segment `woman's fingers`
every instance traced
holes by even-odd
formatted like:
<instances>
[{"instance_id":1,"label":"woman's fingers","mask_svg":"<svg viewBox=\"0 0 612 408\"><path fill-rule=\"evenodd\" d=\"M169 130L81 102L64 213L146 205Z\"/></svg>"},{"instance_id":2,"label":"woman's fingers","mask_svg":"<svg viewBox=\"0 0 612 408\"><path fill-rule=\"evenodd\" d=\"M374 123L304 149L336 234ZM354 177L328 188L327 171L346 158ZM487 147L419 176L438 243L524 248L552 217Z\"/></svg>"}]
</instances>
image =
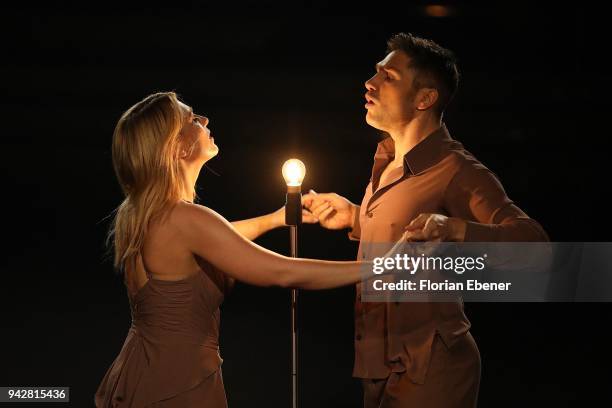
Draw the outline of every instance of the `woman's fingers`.
<instances>
[{"instance_id":1,"label":"woman's fingers","mask_svg":"<svg viewBox=\"0 0 612 408\"><path fill-rule=\"evenodd\" d=\"M414 230L423 228L430 214L425 213L421 213L410 222L405 228L407 230Z\"/></svg>"}]
</instances>

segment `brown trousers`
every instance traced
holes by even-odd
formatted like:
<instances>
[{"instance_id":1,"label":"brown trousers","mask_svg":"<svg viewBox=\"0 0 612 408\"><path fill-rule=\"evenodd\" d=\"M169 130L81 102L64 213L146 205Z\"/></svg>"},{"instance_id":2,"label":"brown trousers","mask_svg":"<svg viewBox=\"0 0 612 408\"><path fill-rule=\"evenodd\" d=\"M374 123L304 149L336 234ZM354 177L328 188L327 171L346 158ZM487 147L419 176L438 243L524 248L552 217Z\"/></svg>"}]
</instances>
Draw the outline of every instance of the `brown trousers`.
<instances>
[{"instance_id":1,"label":"brown trousers","mask_svg":"<svg viewBox=\"0 0 612 408\"><path fill-rule=\"evenodd\" d=\"M402 373L392 373L387 379L363 379L364 403L364 408L471 408L476 407L480 380L480 355L474 339L469 332L448 349L440 337L436 335L432 345L432 352L430 364L424 384L418 384L414 383Z\"/></svg>"}]
</instances>

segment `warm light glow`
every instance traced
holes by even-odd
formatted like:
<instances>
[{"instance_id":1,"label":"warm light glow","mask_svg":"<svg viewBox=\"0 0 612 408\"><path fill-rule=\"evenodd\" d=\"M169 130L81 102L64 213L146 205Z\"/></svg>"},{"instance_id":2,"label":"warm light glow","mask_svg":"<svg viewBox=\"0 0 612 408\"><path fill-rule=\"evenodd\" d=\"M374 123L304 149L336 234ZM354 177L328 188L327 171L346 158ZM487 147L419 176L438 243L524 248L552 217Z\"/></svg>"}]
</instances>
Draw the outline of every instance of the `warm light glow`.
<instances>
[{"instance_id":1,"label":"warm light glow","mask_svg":"<svg viewBox=\"0 0 612 408\"><path fill-rule=\"evenodd\" d=\"M448 7L443 5L427 5L429 6L425 6L425 14L426 14L432 17L447 17L451 15L452 14L452 10Z\"/></svg>"},{"instance_id":2,"label":"warm light glow","mask_svg":"<svg viewBox=\"0 0 612 408\"><path fill-rule=\"evenodd\" d=\"M306 171L304 163L298 159L289 159L283 164L282 169L283 178L284 178L288 186L300 186L305 176Z\"/></svg>"}]
</instances>

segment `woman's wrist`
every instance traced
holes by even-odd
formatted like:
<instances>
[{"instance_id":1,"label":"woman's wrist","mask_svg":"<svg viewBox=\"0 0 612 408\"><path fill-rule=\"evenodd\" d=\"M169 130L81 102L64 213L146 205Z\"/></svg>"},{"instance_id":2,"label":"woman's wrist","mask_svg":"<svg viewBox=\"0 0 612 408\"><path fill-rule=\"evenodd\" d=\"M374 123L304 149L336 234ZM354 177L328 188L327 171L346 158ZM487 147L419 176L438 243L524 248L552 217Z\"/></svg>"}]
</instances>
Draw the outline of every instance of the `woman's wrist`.
<instances>
[{"instance_id":1,"label":"woman's wrist","mask_svg":"<svg viewBox=\"0 0 612 408\"><path fill-rule=\"evenodd\" d=\"M265 223L265 231L271 230L280 227L285 226L285 217L284 206L278 210L272 213L268 214L265 218L266 218Z\"/></svg>"}]
</instances>

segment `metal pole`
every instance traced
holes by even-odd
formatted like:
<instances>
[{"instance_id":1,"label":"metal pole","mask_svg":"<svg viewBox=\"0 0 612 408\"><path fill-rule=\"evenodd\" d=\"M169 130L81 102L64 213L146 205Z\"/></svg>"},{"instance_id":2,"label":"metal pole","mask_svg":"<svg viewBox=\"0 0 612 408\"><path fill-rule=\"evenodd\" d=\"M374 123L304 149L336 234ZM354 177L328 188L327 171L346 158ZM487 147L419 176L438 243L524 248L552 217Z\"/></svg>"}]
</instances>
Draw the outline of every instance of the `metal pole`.
<instances>
[{"instance_id":1,"label":"metal pole","mask_svg":"<svg viewBox=\"0 0 612 408\"><path fill-rule=\"evenodd\" d=\"M291 257L296 258L298 255L298 227L302 222L301 184L291 184L285 174L285 164L283 167L283 175L287 183L287 190L285 206L285 224L290 227L290 235ZM292 408L298 408L298 320L297 311L298 289L291 289L291 331L292 353L291 371L292 389ZM302 174L302 178L298 181L301 182L304 174ZM287 160L286 164L292 162Z\"/></svg>"},{"instance_id":2,"label":"metal pole","mask_svg":"<svg viewBox=\"0 0 612 408\"><path fill-rule=\"evenodd\" d=\"M298 408L298 357L297 353L298 349L297 308L298 289L291 289L291 311L292 355L292 366L291 370L292 376L292 408ZM295 258L298 256L297 251L297 226L293 225L290 228L291 257Z\"/></svg>"}]
</instances>

